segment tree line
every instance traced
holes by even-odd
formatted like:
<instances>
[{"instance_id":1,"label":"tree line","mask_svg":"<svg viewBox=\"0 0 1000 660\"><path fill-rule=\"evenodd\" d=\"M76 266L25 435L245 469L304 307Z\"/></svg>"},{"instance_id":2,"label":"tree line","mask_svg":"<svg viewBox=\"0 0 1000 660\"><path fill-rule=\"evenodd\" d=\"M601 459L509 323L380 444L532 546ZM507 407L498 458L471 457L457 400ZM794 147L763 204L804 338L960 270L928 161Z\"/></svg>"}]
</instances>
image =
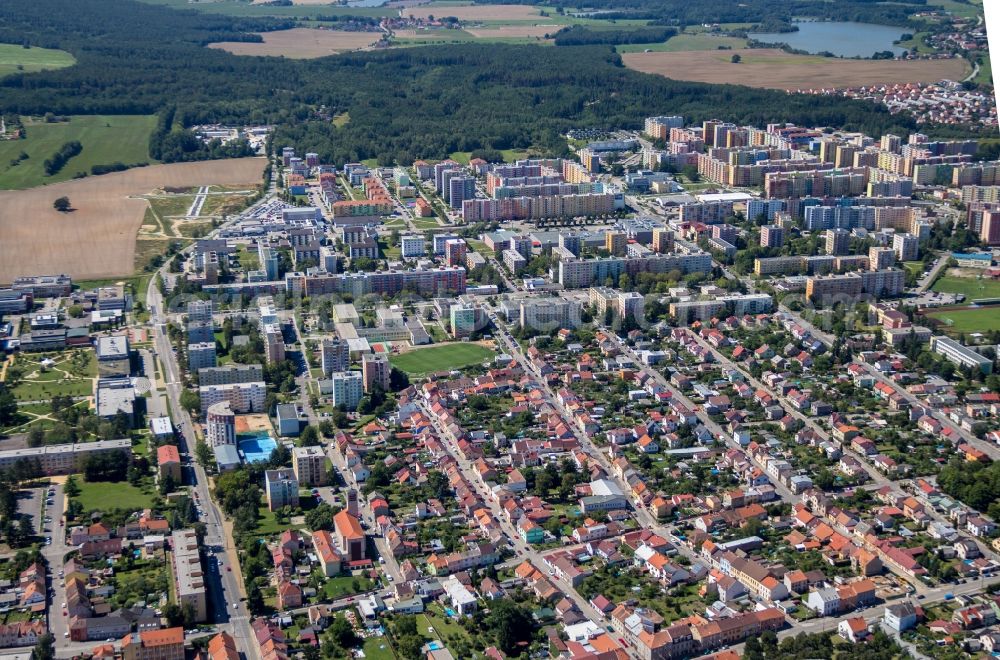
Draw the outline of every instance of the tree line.
<instances>
[{"instance_id":1,"label":"tree line","mask_svg":"<svg viewBox=\"0 0 1000 660\"><path fill-rule=\"evenodd\" d=\"M77 155L82 152L82 144L78 141L70 141L65 143L49 158L45 160L43 164L44 170L47 176L51 176L61 171L67 162Z\"/></svg>"},{"instance_id":2,"label":"tree line","mask_svg":"<svg viewBox=\"0 0 1000 660\"><path fill-rule=\"evenodd\" d=\"M626 28L614 30L597 30L589 29L581 25L574 25L559 30L554 37L555 46L562 46L636 44L661 43L676 35L677 31L673 28L657 27Z\"/></svg>"}]
</instances>

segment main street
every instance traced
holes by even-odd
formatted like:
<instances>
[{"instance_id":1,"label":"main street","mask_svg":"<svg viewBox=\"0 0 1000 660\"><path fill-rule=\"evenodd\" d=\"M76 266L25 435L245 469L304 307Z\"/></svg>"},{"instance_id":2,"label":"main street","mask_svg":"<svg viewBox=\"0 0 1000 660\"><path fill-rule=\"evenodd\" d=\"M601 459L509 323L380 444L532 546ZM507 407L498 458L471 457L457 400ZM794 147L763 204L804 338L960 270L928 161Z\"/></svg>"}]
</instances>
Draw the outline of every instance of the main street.
<instances>
[{"instance_id":1,"label":"main street","mask_svg":"<svg viewBox=\"0 0 1000 660\"><path fill-rule=\"evenodd\" d=\"M259 657L259 649L250 627L250 615L243 600L245 595L237 553L231 534L226 528L223 515L211 496L208 477L203 466L193 459L197 436L191 416L179 402L184 385L177 357L166 331L170 313L156 283L158 278L154 276L150 281L147 293L147 307L150 311L154 346L162 368L161 374L179 447L185 462L186 481L202 511L201 519L206 529L203 545L206 549L206 563L209 569L206 575L209 594L209 611L213 624L227 624L239 651L249 660ZM273 172L269 192L245 213L272 200L275 183ZM238 215L212 232L211 237L237 220ZM166 280L169 262L156 273ZM190 245L181 254L188 254L193 250Z\"/></svg>"}]
</instances>

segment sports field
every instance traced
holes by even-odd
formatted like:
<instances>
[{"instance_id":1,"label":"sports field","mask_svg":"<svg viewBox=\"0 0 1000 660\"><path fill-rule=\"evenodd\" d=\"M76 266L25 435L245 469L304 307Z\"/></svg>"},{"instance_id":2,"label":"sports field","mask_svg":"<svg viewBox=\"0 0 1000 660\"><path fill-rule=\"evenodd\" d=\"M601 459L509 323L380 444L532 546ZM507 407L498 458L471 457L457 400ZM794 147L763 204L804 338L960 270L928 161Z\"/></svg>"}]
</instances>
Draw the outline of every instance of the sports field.
<instances>
[{"instance_id":1,"label":"sports field","mask_svg":"<svg viewBox=\"0 0 1000 660\"><path fill-rule=\"evenodd\" d=\"M944 324L940 329L950 334L985 332L993 330L1000 330L1000 306L987 307L952 310L928 313L927 316L937 319Z\"/></svg>"},{"instance_id":2,"label":"sports field","mask_svg":"<svg viewBox=\"0 0 1000 660\"><path fill-rule=\"evenodd\" d=\"M0 44L0 77L21 72L27 73L64 68L75 64L76 60L70 53L60 50L33 47L27 48L14 44Z\"/></svg>"},{"instance_id":3,"label":"sports field","mask_svg":"<svg viewBox=\"0 0 1000 660\"><path fill-rule=\"evenodd\" d=\"M970 72L968 62L961 58L934 60L886 61L840 59L809 55L793 55L777 49L735 49L673 52L625 53L622 60L628 67L646 73L657 74L674 79L719 84L727 83L756 87L786 90L799 90L854 87L886 83L923 83L936 82L944 79L961 80ZM738 65L731 62L733 54L739 54L743 60Z\"/></svg>"},{"instance_id":4,"label":"sports field","mask_svg":"<svg viewBox=\"0 0 1000 660\"><path fill-rule=\"evenodd\" d=\"M495 353L481 345L473 343L451 343L432 347L412 350L402 354L391 356L390 363L395 367L411 375L421 375L441 371L456 369L474 364L480 363L493 357Z\"/></svg>"},{"instance_id":5,"label":"sports field","mask_svg":"<svg viewBox=\"0 0 1000 660\"><path fill-rule=\"evenodd\" d=\"M40 119L22 118L26 135L25 139L0 141L0 189L22 189L71 179L79 172L89 173L92 166L116 163L133 164L151 161L148 152L149 138L155 124L155 117L143 115L91 116L71 116L67 122L47 123ZM45 174L44 161L52 156L64 143L77 140L83 146L80 154L70 159L60 171L50 177ZM18 160L22 153L28 155L27 159Z\"/></svg>"},{"instance_id":6,"label":"sports field","mask_svg":"<svg viewBox=\"0 0 1000 660\"><path fill-rule=\"evenodd\" d=\"M1000 297L1000 281L970 277L961 277L951 274L947 274L938 278L932 288L933 291L947 293L964 294L967 302L976 299Z\"/></svg>"}]
</instances>

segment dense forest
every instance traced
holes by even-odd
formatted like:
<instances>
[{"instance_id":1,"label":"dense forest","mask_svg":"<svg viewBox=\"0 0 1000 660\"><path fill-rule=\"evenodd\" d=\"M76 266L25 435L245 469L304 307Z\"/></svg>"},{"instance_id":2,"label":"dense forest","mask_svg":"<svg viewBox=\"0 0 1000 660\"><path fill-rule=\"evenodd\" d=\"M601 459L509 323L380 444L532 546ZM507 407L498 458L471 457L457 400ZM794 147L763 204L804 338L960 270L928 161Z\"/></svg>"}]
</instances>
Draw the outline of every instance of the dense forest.
<instances>
[{"instance_id":1,"label":"dense forest","mask_svg":"<svg viewBox=\"0 0 1000 660\"><path fill-rule=\"evenodd\" d=\"M655 27L625 28L614 30L597 30L589 29L579 25L574 25L559 30L554 36L555 45L560 46L636 44L661 43L676 35L677 31L673 28Z\"/></svg>"},{"instance_id":2,"label":"dense forest","mask_svg":"<svg viewBox=\"0 0 1000 660\"><path fill-rule=\"evenodd\" d=\"M575 46L559 47L467 44L349 54L308 61L261 57L240 57L204 46L212 41L260 39L249 32L288 28L284 20L233 18L125 0L6 0L0 4L0 41L63 49L77 57L78 65L60 70L9 76L0 80L0 106L7 112L26 114L159 114L161 121L151 141L151 155L164 161L228 155L223 149L194 155L192 137L184 128L202 122L277 124L276 144L317 152L329 163L377 157L383 163L443 157L454 151L538 147L556 154L566 149L561 135L571 127L640 127L643 117L653 114L683 114L690 122L713 118L760 125L778 120L878 133L888 130L907 135L915 126L909 117L891 116L882 106L839 98L789 95L776 91L675 81L626 69L609 46ZM351 121L338 129L328 118L348 111Z\"/></svg>"},{"instance_id":3,"label":"dense forest","mask_svg":"<svg viewBox=\"0 0 1000 660\"><path fill-rule=\"evenodd\" d=\"M927 0L902 0L892 3L886 3L879 0L840 0L833 2L822 0L745 0L739 3L728 0L703 0L694 3L687 0L588 0L586 6L592 17L606 20L643 19L666 25L694 25L717 23L765 23L768 29L790 29L793 18L798 17L874 23L897 26L918 27L911 19L911 15L927 8ZM474 0L481 4L507 4L548 5L552 3L536 0Z\"/></svg>"}]
</instances>

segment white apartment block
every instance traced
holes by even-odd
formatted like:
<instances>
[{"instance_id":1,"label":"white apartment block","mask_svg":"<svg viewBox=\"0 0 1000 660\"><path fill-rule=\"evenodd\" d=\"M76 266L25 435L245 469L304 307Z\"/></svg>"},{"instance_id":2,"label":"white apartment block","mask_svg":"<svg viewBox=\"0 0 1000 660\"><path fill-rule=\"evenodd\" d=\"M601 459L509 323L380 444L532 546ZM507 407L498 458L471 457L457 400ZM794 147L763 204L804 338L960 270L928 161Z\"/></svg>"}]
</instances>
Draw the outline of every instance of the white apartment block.
<instances>
[{"instance_id":1,"label":"white apartment block","mask_svg":"<svg viewBox=\"0 0 1000 660\"><path fill-rule=\"evenodd\" d=\"M224 401L228 401L233 411L238 413L263 412L267 393L265 382L259 381L258 382L205 386L199 387L199 392L201 399L201 410L203 415L214 404Z\"/></svg>"}]
</instances>

